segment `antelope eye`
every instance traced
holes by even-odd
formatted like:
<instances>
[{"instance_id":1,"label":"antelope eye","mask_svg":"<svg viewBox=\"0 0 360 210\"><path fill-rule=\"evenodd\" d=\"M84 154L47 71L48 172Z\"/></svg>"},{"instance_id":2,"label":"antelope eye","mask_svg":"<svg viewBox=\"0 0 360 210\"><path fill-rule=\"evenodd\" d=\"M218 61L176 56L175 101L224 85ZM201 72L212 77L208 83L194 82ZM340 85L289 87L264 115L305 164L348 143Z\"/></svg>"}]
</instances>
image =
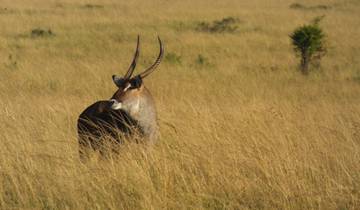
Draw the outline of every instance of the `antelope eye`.
<instances>
[{"instance_id":1,"label":"antelope eye","mask_svg":"<svg viewBox=\"0 0 360 210\"><path fill-rule=\"evenodd\" d=\"M142 81L141 77L138 77L138 76L134 78L129 81L131 85L132 88L139 88L141 86L142 82Z\"/></svg>"},{"instance_id":2,"label":"antelope eye","mask_svg":"<svg viewBox=\"0 0 360 210\"><path fill-rule=\"evenodd\" d=\"M136 81L132 80L131 79L130 84L132 88L136 88L137 84L136 86Z\"/></svg>"}]
</instances>

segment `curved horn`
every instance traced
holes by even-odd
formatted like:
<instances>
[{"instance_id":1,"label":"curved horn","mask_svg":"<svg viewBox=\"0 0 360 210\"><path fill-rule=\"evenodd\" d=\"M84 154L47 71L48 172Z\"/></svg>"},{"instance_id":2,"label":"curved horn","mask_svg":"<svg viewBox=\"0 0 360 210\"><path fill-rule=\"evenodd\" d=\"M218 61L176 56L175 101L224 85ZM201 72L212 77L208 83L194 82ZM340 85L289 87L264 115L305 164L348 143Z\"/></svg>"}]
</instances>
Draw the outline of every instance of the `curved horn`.
<instances>
[{"instance_id":1,"label":"curved horn","mask_svg":"<svg viewBox=\"0 0 360 210\"><path fill-rule=\"evenodd\" d=\"M148 68L138 75L139 76L142 78L146 77L147 76L155 70L156 68L160 63L164 54L164 48L161 40L159 36L158 39L160 47L160 51L158 56L155 62Z\"/></svg>"},{"instance_id":2,"label":"curved horn","mask_svg":"<svg viewBox=\"0 0 360 210\"><path fill-rule=\"evenodd\" d=\"M136 66L139 55L140 38L138 34L137 39L137 45L133 60L126 74L125 73L124 79L129 79L131 77Z\"/></svg>"}]
</instances>

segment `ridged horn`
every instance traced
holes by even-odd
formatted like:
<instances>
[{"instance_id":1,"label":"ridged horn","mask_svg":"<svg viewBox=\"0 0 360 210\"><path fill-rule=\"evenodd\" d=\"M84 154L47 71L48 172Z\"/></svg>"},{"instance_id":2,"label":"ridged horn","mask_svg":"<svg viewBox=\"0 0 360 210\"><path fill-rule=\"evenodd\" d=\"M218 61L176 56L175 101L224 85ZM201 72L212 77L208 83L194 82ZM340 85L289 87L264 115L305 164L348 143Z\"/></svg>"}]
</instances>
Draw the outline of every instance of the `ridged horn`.
<instances>
[{"instance_id":1,"label":"ridged horn","mask_svg":"<svg viewBox=\"0 0 360 210\"><path fill-rule=\"evenodd\" d=\"M136 66L140 51L139 46L140 48L140 37L138 34L137 39L137 45L133 60L127 72L124 77L125 80L130 79L130 78L132 75Z\"/></svg>"},{"instance_id":2,"label":"ridged horn","mask_svg":"<svg viewBox=\"0 0 360 210\"><path fill-rule=\"evenodd\" d=\"M161 40L159 36L158 39L160 47L160 51L158 56L156 60L150 67L146 69L141 73L137 76L141 76L139 77L144 78L154 71L156 68L160 63L163 57L164 53L164 48Z\"/></svg>"}]
</instances>

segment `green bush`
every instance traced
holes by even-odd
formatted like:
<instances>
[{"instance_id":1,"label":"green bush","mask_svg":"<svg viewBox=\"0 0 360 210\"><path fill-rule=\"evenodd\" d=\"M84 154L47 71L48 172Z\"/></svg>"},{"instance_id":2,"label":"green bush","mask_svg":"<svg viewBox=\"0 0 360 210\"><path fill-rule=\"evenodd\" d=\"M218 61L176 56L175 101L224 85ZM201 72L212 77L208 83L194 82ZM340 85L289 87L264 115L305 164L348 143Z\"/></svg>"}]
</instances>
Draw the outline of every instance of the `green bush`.
<instances>
[{"instance_id":1,"label":"green bush","mask_svg":"<svg viewBox=\"0 0 360 210\"><path fill-rule=\"evenodd\" d=\"M202 54L198 54L198 55L195 61L196 63L197 64L203 66L211 64L209 63L209 59L203 55Z\"/></svg>"},{"instance_id":2,"label":"green bush","mask_svg":"<svg viewBox=\"0 0 360 210\"><path fill-rule=\"evenodd\" d=\"M95 4L86 4L82 7L85 9L101 9L105 7L103 5Z\"/></svg>"},{"instance_id":3,"label":"green bush","mask_svg":"<svg viewBox=\"0 0 360 210\"><path fill-rule=\"evenodd\" d=\"M176 54L177 53L168 52L170 53L167 53L165 57L165 61L173 64L179 64L183 63L181 61L181 56Z\"/></svg>"},{"instance_id":4,"label":"green bush","mask_svg":"<svg viewBox=\"0 0 360 210\"><path fill-rule=\"evenodd\" d=\"M19 67L18 66L17 64L18 64L16 56L13 56L11 53L8 57L8 61L5 63L5 67L8 69L13 70L15 70Z\"/></svg>"},{"instance_id":5,"label":"green bush","mask_svg":"<svg viewBox=\"0 0 360 210\"><path fill-rule=\"evenodd\" d=\"M319 26L319 22L322 18L316 18L311 24L302 26L296 29L290 36L295 52L300 55L301 60L300 67L302 73L307 74L309 70L309 65L317 60L319 64L321 58L325 53L326 51L324 43L325 34Z\"/></svg>"},{"instance_id":6,"label":"green bush","mask_svg":"<svg viewBox=\"0 0 360 210\"><path fill-rule=\"evenodd\" d=\"M36 29L32 29L31 32L31 36L32 38L45 37L50 37L55 35L52 31L51 29L46 29L38 28L34 28Z\"/></svg>"},{"instance_id":7,"label":"green bush","mask_svg":"<svg viewBox=\"0 0 360 210\"><path fill-rule=\"evenodd\" d=\"M208 22L202 22L198 23L196 29L197 31L213 33L214 33L235 32L238 28L237 23L240 21L236 18L232 17L227 17L220 20L216 20L210 23Z\"/></svg>"},{"instance_id":8,"label":"green bush","mask_svg":"<svg viewBox=\"0 0 360 210\"><path fill-rule=\"evenodd\" d=\"M289 6L291 9L306 10L327 10L332 8L332 6L328 5L323 5L323 4L312 6L306 6L302 4L298 3L294 3Z\"/></svg>"}]
</instances>

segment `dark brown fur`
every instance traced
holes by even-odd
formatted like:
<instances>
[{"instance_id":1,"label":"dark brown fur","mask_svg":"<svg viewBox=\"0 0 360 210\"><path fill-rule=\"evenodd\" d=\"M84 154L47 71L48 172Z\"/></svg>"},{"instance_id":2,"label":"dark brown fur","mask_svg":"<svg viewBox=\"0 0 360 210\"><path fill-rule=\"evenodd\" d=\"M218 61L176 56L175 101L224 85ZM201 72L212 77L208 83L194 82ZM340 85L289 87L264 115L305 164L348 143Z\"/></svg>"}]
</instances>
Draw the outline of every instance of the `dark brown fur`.
<instances>
[{"instance_id":1,"label":"dark brown fur","mask_svg":"<svg viewBox=\"0 0 360 210\"><path fill-rule=\"evenodd\" d=\"M125 111L121 110L112 110L110 107L111 103L107 100L99 101L91 105L80 114L77 126L78 130L79 142L80 149L79 147L80 156L84 156L86 150L91 148L91 149L100 151L104 144L104 142L111 138L117 143L123 143L124 139L130 136L132 136L136 133L141 135L143 132L139 126L138 122L128 115Z\"/></svg>"}]
</instances>

